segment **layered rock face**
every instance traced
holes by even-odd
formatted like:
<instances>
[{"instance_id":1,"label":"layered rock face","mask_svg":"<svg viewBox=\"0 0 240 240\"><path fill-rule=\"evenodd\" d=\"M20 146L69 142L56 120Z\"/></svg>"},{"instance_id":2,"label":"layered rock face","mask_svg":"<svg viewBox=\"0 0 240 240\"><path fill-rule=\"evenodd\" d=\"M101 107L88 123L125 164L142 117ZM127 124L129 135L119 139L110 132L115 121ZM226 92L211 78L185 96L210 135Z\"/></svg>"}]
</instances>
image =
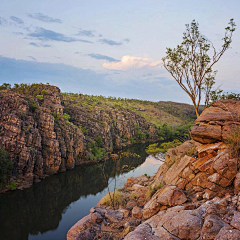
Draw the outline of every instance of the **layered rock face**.
<instances>
[{"instance_id":1,"label":"layered rock face","mask_svg":"<svg viewBox=\"0 0 240 240\"><path fill-rule=\"evenodd\" d=\"M70 100L64 99L58 87L41 84L33 84L33 85L0 91L0 146L8 151L13 167L13 177L11 181L17 182L18 187L28 187L46 176L50 175L73 168L78 165L90 162L92 153L90 148L87 148L87 144L93 142L98 136L102 141L99 148L105 148L106 152L110 152L114 149L118 149L131 143L130 139L135 140L138 132L147 135L149 140L153 140L157 138L157 131L156 127L151 125L141 116L134 112L124 111L115 111L108 108L101 111L96 111L74 105ZM87 134L82 131L82 127L88 130Z\"/></svg>"},{"instance_id":2,"label":"layered rock face","mask_svg":"<svg viewBox=\"0 0 240 240\"><path fill-rule=\"evenodd\" d=\"M89 231L96 237L101 237L106 225L111 229L111 234L103 235L103 239L124 239L128 240L151 239L187 239L191 240L196 239L213 239L218 240L223 239L240 240L240 157L231 149L228 141L231 137L233 131L237 131L240 123L240 102L229 100L220 100L204 111L200 117L195 121L195 125L191 131L192 140L188 141L173 149L168 150L164 164L161 165L155 175L148 179L143 176L136 178L129 178L121 190L126 195L127 203L125 206L121 206L112 214L119 214L123 217L116 224L104 214L101 214L101 221L97 222L90 217L96 212L91 212L88 218L88 222L83 221L75 225L68 233L68 239L84 239L77 233L77 229L81 226L81 232L86 233L85 239L91 239L86 237ZM239 138L234 140L239 142Z\"/></svg>"},{"instance_id":3,"label":"layered rock face","mask_svg":"<svg viewBox=\"0 0 240 240\"><path fill-rule=\"evenodd\" d=\"M214 103L202 113L200 117L195 121L195 125L191 131L191 138L201 143L212 143L222 141L226 141L230 130L236 127L236 126L240 126L240 102L230 99L228 100L220 100Z\"/></svg>"}]
</instances>

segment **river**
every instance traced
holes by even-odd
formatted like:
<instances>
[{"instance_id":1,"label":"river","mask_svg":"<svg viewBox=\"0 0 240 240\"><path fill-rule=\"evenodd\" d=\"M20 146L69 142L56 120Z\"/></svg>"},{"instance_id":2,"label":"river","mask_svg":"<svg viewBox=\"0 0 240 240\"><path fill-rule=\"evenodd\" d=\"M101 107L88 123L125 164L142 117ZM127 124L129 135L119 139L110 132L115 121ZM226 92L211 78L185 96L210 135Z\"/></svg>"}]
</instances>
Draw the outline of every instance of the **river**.
<instances>
[{"instance_id":1,"label":"river","mask_svg":"<svg viewBox=\"0 0 240 240\"><path fill-rule=\"evenodd\" d=\"M47 178L28 189L12 191L0 195L0 239L5 240L56 240L66 239L67 231L80 219L88 214L91 207L95 206L100 199L107 193L107 185L103 178L101 169L102 165L97 164L95 165L79 166L74 169ZM109 187L112 190L114 186L114 177L116 177L116 182L118 187L123 185L128 177L133 176L137 176L144 174L153 175L158 169L162 162L151 156L147 156L144 149L147 145L139 144L125 149L123 152L127 153L128 157L124 157L117 161L117 163L111 160L106 161L105 170L108 176ZM133 157L131 153L136 153L141 157Z\"/></svg>"}]
</instances>

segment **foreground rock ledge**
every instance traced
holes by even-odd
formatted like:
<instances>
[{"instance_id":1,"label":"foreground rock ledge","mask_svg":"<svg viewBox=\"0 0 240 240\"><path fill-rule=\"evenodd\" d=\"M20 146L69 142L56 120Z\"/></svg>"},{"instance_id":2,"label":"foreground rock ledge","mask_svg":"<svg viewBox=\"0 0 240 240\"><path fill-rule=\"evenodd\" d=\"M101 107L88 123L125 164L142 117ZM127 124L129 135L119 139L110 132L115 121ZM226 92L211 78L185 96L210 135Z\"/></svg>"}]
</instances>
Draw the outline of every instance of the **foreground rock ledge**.
<instances>
[{"instance_id":1,"label":"foreground rock ledge","mask_svg":"<svg viewBox=\"0 0 240 240\"><path fill-rule=\"evenodd\" d=\"M115 239L138 240L162 239L171 240L180 239L193 240L197 239L234 240L240 240L240 159L232 153L225 141L231 130L235 126L240 124L240 103L231 100L217 102L203 112L192 129L191 135L193 140L188 141L173 149L168 150L165 161L159 168L156 174L149 178L142 176L135 178L129 178L120 191L125 196L126 204L114 210L109 207L101 206L101 200L96 207L91 209L90 214L82 219L71 228L67 235L67 240L80 239Z\"/></svg>"}]
</instances>

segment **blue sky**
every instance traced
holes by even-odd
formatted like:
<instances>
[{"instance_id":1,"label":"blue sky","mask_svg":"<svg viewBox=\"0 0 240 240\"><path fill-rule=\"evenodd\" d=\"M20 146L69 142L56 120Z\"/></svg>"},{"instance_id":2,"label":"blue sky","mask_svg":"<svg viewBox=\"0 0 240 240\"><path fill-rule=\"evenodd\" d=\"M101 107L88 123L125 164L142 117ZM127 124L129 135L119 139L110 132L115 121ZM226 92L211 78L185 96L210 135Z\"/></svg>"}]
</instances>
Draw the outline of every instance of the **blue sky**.
<instances>
[{"instance_id":1,"label":"blue sky","mask_svg":"<svg viewBox=\"0 0 240 240\"><path fill-rule=\"evenodd\" d=\"M185 29L185 25L195 19L199 24L200 31L219 48L221 47L221 39L224 35L224 30L230 18L234 18L237 26L231 46L216 65L214 69L218 71L215 86L225 90L239 92L240 88L239 80L240 72L240 32L238 28L240 20L240 0L225 1L219 0L198 1L181 0L140 0L136 1L123 0L119 1L111 0L90 0L86 1L76 0L39 1L25 0L1 0L0 17L0 83L40 82L53 84L59 86L62 91L78 92L99 95L144 99L156 101L161 100L184 102L190 103L188 96L184 93L166 70L161 67L161 60L165 55L166 47L174 47L181 42L183 33Z\"/></svg>"}]
</instances>

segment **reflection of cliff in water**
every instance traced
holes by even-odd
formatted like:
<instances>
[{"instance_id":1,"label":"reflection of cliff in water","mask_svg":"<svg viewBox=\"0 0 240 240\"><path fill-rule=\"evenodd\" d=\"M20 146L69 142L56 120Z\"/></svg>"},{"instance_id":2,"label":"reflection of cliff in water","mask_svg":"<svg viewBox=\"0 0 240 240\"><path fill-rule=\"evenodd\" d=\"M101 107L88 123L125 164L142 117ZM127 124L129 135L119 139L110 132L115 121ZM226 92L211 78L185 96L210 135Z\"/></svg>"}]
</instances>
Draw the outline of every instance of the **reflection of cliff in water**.
<instances>
[{"instance_id":1,"label":"reflection of cliff in water","mask_svg":"<svg viewBox=\"0 0 240 240\"><path fill-rule=\"evenodd\" d=\"M97 165L78 167L73 170L62 173L52 176L37 184L29 189L7 193L0 195L0 227L1 239L28 239L28 234L38 234L39 232L43 233L57 228L62 217L62 212L73 202L77 200L82 196L86 196L90 194L96 194L106 188L106 184L103 180L101 173L101 171ZM141 158L127 158L120 159L117 165L117 169L121 169L121 166L125 165L129 165L133 167L137 167L144 162L146 155L144 151L145 145L131 146L125 151L134 151L141 155ZM109 177L114 177L114 164L112 160L107 161L105 169Z\"/></svg>"}]
</instances>

